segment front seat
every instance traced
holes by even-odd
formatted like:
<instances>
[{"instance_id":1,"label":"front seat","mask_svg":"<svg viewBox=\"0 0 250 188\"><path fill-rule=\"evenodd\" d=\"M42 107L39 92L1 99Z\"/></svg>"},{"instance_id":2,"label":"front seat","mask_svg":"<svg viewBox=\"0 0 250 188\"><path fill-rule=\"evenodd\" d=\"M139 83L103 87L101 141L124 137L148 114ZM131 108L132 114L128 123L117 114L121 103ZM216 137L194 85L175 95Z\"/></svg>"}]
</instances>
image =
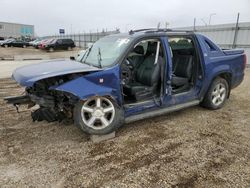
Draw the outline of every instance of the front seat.
<instances>
[{"instance_id":1,"label":"front seat","mask_svg":"<svg viewBox=\"0 0 250 188\"><path fill-rule=\"evenodd\" d=\"M128 56L128 59L131 63L133 67L133 68L138 67L143 60L144 58L144 50L143 46L138 45L138 46L135 47L130 56L129 58Z\"/></svg>"},{"instance_id":2,"label":"front seat","mask_svg":"<svg viewBox=\"0 0 250 188\"><path fill-rule=\"evenodd\" d=\"M192 55L175 55L177 56L173 58L173 70L172 81L172 85L179 87L181 86L188 85L190 80L191 80L192 71L193 57Z\"/></svg>"},{"instance_id":3,"label":"front seat","mask_svg":"<svg viewBox=\"0 0 250 188\"><path fill-rule=\"evenodd\" d=\"M156 45L149 45L148 48L147 52L148 56L145 59L139 66L136 72L135 78L135 82L130 83L124 87L125 91L125 93L131 96L134 96L137 101L152 97L157 89L160 79L160 66L163 62L163 58L159 55L158 60L155 64L155 61Z\"/></svg>"}]
</instances>

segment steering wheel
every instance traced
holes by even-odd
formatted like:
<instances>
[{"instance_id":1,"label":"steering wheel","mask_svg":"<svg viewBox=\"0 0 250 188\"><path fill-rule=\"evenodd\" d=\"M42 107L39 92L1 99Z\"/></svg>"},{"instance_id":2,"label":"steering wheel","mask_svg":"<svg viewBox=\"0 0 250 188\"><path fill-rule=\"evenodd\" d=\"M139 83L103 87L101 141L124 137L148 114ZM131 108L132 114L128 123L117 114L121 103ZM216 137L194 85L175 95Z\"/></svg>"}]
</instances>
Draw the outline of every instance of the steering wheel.
<instances>
[{"instance_id":1,"label":"steering wheel","mask_svg":"<svg viewBox=\"0 0 250 188\"><path fill-rule=\"evenodd\" d=\"M132 77L131 64L127 58L122 64L121 67L121 72L122 84L125 85L129 83Z\"/></svg>"}]
</instances>

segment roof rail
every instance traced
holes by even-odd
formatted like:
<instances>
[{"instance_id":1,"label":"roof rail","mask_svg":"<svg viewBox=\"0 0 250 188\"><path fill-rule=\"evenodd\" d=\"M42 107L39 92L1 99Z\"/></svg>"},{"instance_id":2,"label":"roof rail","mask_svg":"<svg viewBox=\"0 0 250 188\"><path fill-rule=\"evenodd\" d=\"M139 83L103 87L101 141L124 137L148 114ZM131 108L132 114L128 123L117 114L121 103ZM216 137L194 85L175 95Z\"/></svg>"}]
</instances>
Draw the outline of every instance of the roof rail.
<instances>
[{"instance_id":1,"label":"roof rail","mask_svg":"<svg viewBox=\"0 0 250 188\"><path fill-rule=\"evenodd\" d=\"M187 33L192 33L195 31L189 30L184 30L168 29L162 29L152 28L148 28L146 29L130 30L129 33L131 35L138 32L152 33L157 32L179 32L184 33L182 32Z\"/></svg>"}]
</instances>

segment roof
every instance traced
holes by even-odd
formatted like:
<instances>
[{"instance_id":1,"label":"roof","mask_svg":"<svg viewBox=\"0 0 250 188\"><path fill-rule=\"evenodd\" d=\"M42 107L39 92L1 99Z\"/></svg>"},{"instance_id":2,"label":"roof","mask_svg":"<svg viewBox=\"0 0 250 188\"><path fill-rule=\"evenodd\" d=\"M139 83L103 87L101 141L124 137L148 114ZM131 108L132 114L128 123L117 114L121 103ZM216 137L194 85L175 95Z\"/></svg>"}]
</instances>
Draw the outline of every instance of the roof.
<instances>
[{"instance_id":1,"label":"roof","mask_svg":"<svg viewBox=\"0 0 250 188\"><path fill-rule=\"evenodd\" d=\"M4 22L0 21L0 24L10 24L21 25L30 26L34 27L34 25L28 24L16 23L8 22Z\"/></svg>"},{"instance_id":2,"label":"roof","mask_svg":"<svg viewBox=\"0 0 250 188\"><path fill-rule=\"evenodd\" d=\"M164 29L150 28L146 28L148 29L131 30L129 32L125 33L121 33L117 34L109 35L110 36L124 37L133 39L136 38L148 36L149 37L154 36L171 35L180 35L186 34L191 35L189 34L194 34L194 32L189 30L178 30Z\"/></svg>"}]
</instances>

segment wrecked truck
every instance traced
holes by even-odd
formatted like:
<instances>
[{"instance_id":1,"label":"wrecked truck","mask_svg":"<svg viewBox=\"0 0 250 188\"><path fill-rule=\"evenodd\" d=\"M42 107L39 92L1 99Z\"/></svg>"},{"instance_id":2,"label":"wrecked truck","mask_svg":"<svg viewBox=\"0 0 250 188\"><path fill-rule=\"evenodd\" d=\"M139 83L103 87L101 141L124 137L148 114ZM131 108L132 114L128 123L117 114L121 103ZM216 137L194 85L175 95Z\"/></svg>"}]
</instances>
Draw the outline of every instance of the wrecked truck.
<instances>
[{"instance_id":1,"label":"wrecked truck","mask_svg":"<svg viewBox=\"0 0 250 188\"><path fill-rule=\"evenodd\" d=\"M223 50L205 36L188 31L177 31L166 29L144 29L131 31L127 33L111 35L100 39L75 59L65 60L55 60L26 66L16 69L13 73L13 79L25 88L25 95L5 98L7 102L16 106L26 104L30 107L36 104L40 107L30 113L34 121L61 121L67 119L73 119L75 124L82 129L85 133L98 135L111 133L120 127L125 123L148 118L200 104L205 107L214 110L221 108L229 97L231 89L236 87L243 81L246 62L246 57L243 50Z\"/></svg>"}]
</instances>

